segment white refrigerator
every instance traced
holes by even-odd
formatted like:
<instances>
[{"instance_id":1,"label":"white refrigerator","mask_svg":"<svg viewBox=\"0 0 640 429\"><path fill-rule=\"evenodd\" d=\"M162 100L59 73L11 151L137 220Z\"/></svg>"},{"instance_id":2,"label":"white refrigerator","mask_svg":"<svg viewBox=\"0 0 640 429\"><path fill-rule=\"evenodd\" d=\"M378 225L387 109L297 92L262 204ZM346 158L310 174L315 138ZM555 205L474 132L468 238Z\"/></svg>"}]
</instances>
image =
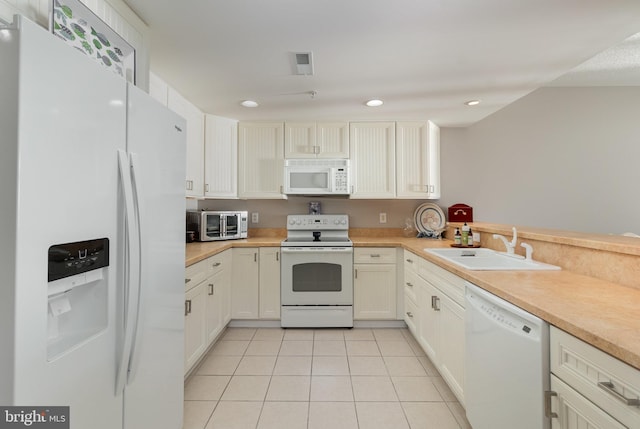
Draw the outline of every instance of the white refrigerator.
<instances>
[{"instance_id":1,"label":"white refrigerator","mask_svg":"<svg viewBox=\"0 0 640 429\"><path fill-rule=\"evenodd\" d=\"M179 429L182 425L184 351L183 334L184 295L185 121L145 94L29 20L16 15L13 23L0 30L0 405L34 407L69 406L71 429Z\"/></svg>"}]
</instances>

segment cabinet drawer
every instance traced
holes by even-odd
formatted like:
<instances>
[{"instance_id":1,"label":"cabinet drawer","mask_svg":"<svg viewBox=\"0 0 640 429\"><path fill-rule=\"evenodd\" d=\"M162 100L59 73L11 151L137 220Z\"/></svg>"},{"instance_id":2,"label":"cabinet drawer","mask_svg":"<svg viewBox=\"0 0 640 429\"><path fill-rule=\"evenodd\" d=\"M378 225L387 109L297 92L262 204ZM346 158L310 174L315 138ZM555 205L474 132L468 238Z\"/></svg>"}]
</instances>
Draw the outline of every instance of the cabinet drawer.
<instances>
[{"instance_id":1,"label":"cabinet drawer","mask_svg":"<svg viewBox=\"0 0 640 429\"><path fill-rule=\"evenodd\" d=\"M550 365L552 373L623 424L628 427L640 427L640 408L636 405L628 405L623 402L625 398L632 401L640 399L640 371L571 335L552 326L550 332Z\"/></svg>"},{"instance_id":2,"label":"cabinet drawer","mask_svg":"<svg viewBox=\"0 0 640 429\"><path fill-rule=\"evenodd\" d=\"M204 260L190 266L186 268L185 273L185 291L189 290L196 286L207 278L210 274L208 260Z\"/></svg>"},{"instance_id":3,"label":"cabinet drawer","mask_svg":"<svg viewBox=\"0 0 640 429\"><path fill-rule=\"evenodd\" d=\"M405 293L404 298L404 320L410 330L418 339L417 326L419 326L418 319L418 312L416 302L409 295Z\"/></svg>"},{"instance_id":4,"label":"cabinet drawer","mask_svg":"<svg viewBox=\"0 0 640 429\"><path fill-rule=\"evenodd\" d=\"M354 263L396 263L396 248L354 248Z\"/></svg>"},{"instance_id":5,"label":"cabinet drawer","mask_svg":"<svg viewBox=\"0 0 640 429\"><path fill-rule=\"evenodd\" d=\"M413 301L417 303L416 291L418 290L420 280L418 275L411 271L405 271L404 280L404 293L410 297Z\"/></svg>"},{"instance_id":6,"label":"cabinet drawer","mask_svg":"<svg viewBox=\"0 0 640 429\"><path fill-rule=\"evenodd\" d=\"M212 256L206 260L208 267L207 267L209 271L209 275L215 274L219 272L228 267L230 270L230 265L228 255L228 250L223 252Z\"/></svg>"},{"instance_id":7,"label":"cabinet drawer","mask_svg":"<svg viewBox=\"0 0 640 429\"><path fill-rule=\"evenodd\" d=\"M465 284L463 279L436 265L422 258L419 261L419 275L451 298L451 299L464 308L465 304L464 300L465 292Z\"/></svg>"},{"instance_id":8,"label":"cabinet drawer","mask_svg":"<svg viewBox=\"0 0 640 429\"><path fill-rule=\"evenodd\" d=\"M404 269L406 274L406 271L412 271L417 274L418 272L418 261L423 258L421 258L416 255L410 251L404 250L403 261L404 259Z\"/></svg>"}]
</instances>

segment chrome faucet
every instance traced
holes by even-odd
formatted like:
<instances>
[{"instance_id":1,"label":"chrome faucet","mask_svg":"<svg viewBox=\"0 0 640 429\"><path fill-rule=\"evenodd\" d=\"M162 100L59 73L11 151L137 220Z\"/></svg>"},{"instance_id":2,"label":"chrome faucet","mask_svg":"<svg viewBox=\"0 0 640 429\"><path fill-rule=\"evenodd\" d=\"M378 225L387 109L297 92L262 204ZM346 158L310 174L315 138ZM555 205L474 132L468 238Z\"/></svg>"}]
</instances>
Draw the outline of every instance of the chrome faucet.
<instances>
[{"instance_id":1,"label":"chrome faucet","mask_svg":"<svg viewBox=\"0 0 640 429\"><path fill-rule=\"evenodd\" d=\"M507 241L507 240L504 236L497 234L493 234L493 238L496 239L501 239L503 242L506 248L506 253L508 256L519 257L519 255L516 255L514 251L517 243L517 231L515 227L512 228L513 234L513 236L511 242Z\"/></svg>"}]
</instances>

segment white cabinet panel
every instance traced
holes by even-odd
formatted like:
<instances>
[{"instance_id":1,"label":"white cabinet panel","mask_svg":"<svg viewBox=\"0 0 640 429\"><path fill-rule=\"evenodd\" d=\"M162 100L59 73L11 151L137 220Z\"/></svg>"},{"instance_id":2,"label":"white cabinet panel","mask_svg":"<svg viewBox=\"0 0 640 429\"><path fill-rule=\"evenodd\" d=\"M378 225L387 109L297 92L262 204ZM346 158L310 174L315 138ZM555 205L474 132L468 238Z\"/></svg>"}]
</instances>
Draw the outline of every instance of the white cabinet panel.
<instances>
[{"instance_id":1,"label":"white cabinet panel","mask_svg":"<svg viewBox=\"0 0 640 429\"><path fill-rule=\"evenodd\" d=\"M557 394L553 401L552 409L557 415L552 421L552 429L625 429L628 427L623 425L589 401L573 389L552 374L551 379L551 390Z\"/></svg>"},{"instance_id":2,"label":"white cabinet panel","mask_svg":"<svg viewBox=\"0 0 640 429\"><path fill-rule=\"evenodd\" d=\"M352 198L374 199L381 198L395 198L396 179L395 160L395 122L357 122L350 124L350 148L351 174L353 186Z\"/></svg>"},{"instance_id":3,"label":"white cabinet panel","mask_svg":"<svg viewBox=\"0 0 640 429\"><path fill-rule=\"evenodd\" d=\"M349 158L349 124L346 122L287 122L285 125L285 158L289 159L294 158L312 158L345 159Z\"/></svg>"},{"instance_id":4,"label":"white cabinet panel","mask_svg":"<svg viewBox=\"0 0 640 429\"><path fill-rule=\"evenodd\" d=\"M238 197L243 198L270 199L281 199L285 197L282 193L284 169L284 125L280 122L275 123L240 123L239 127L238 150L238 163L239 167L238 178Z\"/></svg>"},{"instance_id":5,"label":"white cabinet panel","mask_svg":"<svg viewBox=\"0 0 640 429\"><path fill-rule=\"evenodd\" d=\"M258 248L234 248L232 256L232 290L231 294L232 310L232 319L259 319L259 277Z\"/></svg>"},{"instance_id":6,"label":"white cabinet panel","mask_svg":"<svg viewBox=\"0 0 640 429\"><path fill-rule=\"evenodd\" d=\"M397 198L435 199L440 198L439 137L439 128L429 120L425 122L397 122L396 127L396 156Z\"/></svg>"},{"instance_id":7,"label":"white cabinet panel","mask_svg":"<svg viewBox=\"0 0 640 429\"><path fill-rule=\"evenodd\" d=\"M149 95L161 103L165 108L168 104L168 92L169 88L166 82L164 81L155 74L150 71L149 88Z\"/></svg>"},{"instance_id":8,"label":"white cabinet panel","mask_svg":"<svg viewBox=\"0 0 640 429\"><path fill-rule=\"evenodd\" d=\"M177 92L171 88L168 89L168 107L181 116L187 121L186 140L187 144L186 151L186 157L187 161L186 170L187 174L186 181L186 196L200 198L204 196L204 116L202 112Z\"/></svg>"},{"instance_id":9,"label":"white cabinet panel","mask_svg":"<svg viewBox=\"0 0 640 429\"><path fill-rule=\"evenodd\" d=\"M219 198L232 199L238 197L237 182L237 136L238 122L235 120L206 114L205 120L205 198Z\"/></svg>"},{"instance_id":10,"label":"white cabinet panel","mask_svg":"<svg viewBox=\"0 0 640 429\"><path fill-rule=\"evenodd\" d=\"M259 317L262 319L280 319L280 310L281 306L280 297L280 247L261 247L259 251Z\"/></svg>"},{"instance_id":11,"label":"white cabinet panel","mask_svg":"<svg viewBox=\"0 0 640 429\"><path fill-rule=\"evenodd\" d=\"M354 319L360 320L367 319L396 319L396 269L395 265L389 264L354 264Z\"/></svg>"},{"instance_id":12,"label":"white cabinet panel","mask_svg":"<svg viewBox=\"0 0 640 429\"><path fill-rule=\"evenodd\" d=\"M204 352L207 346L206 339L206 297L205 290L206 283L204 282L186 292L185 299L185 326L184 330L185 342L185 373L188 372Z\"/></svg>"}]
</instances>

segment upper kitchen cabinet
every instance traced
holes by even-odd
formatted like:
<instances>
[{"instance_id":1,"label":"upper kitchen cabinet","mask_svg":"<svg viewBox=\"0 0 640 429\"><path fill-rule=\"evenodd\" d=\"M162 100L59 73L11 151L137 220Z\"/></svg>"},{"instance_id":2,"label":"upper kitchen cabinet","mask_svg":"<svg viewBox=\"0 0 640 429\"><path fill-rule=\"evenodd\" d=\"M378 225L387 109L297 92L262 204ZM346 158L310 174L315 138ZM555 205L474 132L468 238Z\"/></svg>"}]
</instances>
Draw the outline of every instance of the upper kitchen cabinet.
<instances>
[{"instance_id":1,"label":"upper kitchen cabinet","mask_svg":"<svg viewBox=\"0 0 640 429\"><path fill-rule=\"evenodd\" d=\"M351 178L353 185L353 190L350 198L375 199L395 198L396 183L395 162L395 122L351 122L350 127L350 148Z\"/></svg>"},{"instance_id":2,"label":"upper kitchen cabinet","mask_svg":"<svg viewBox=\"0 0 640 429\"><path fill-rule=\"evenodd\" d=\"M183 117L187 121L186 140L186 197L203 198L204 192L204 114L196 107L169 86L168 93L168 108Z\"/></svg>"},{"instance_id":3,"label":"upper kitchen cabinet","mask_svg":"<svg viewBox=\"0 0 640 429\"><path fill-rule=\"evenodd\" d=\"M305 122L295 123L287 122L285 125L285 158L289 159L296 158L318 158L345 159L349 158L349 124L345 122Z\"/></svg>"},{"instance_id":4,"label":"upper kitchen cabinet","mask_svg":"<svg viewBox=\"0 0 640 429\"><path fill-rule=\"evenodd\" d=\"M284 124L280 122L240 122L238 132L238 197L248 199L280 199L285 198L283 193L284 165Z\"/></svg>"},{"instance_id":5,"label":"upper kitchen cabinet","mask_svg":"<svg viewBox=\"0 0 640 429\"><path fill-rule=\"evenodd\" d=\"M205 119L205 187L204 192L205 198L219 198L232 199L238 197L237 180L237 138L238 122L235 120L206 114Z\"/></svg>"},{"instance_id":6,"label":"upper kitchen cabinet","mask_svg":"<svg viewBox=\"0 0 640 429\"><path fill-rule=\"evenodd\" d=\"M396 193L397 198L412 199L440 199L440 156L439 127L429 121L424 122L396 122L396 154L397 184Z\"/></svg>"}]
</instances>

